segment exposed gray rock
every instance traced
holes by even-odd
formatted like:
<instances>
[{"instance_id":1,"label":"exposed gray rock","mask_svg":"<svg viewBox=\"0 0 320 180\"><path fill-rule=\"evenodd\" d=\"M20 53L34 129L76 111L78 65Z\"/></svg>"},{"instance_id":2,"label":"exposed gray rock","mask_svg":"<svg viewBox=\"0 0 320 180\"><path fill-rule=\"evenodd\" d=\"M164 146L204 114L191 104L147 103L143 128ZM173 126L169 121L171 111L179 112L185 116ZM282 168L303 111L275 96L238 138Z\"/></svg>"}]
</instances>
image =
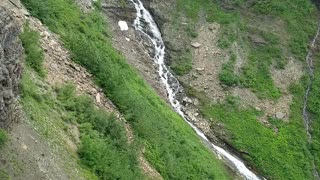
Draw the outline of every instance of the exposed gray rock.
<instances>
[{"instance_id":1,"label":"exposed gray rock","mask_svg":"<svg viewBox=\"0 0 320 180\"><path fill-rule=\"evenodd\" d=\"M197 71L200 72L205 70L205 68L196 68Z\"/></svg>"},{"instance_id":2,"label":"exposed gray rock","mask_svg":"<svg viewBox=\"0 0 320 180\"><path fill-rule=\"evenodd\" d=\"M186 97L184 97L183 100L184 103L187 104L192 104L192 100L190 98Z\"/></svg>"},{"instance_id":3,"label":"exposed gray rock","mask_svg":"<svg viewBox=\"0 0 320 180\"><path fill-rule=\"evenodd\" d=\"M281 112L277 112L275 116L276 116L277 119L283 119L285 116L285 114Z\"/></svg>"},{"instance_id":4,"label":"exposed gray rock","mask_svg":"<svg viewBox=\"0 0 320 180\"><path fill-rule=\"evenodd\" d=\"M18 92L18 84L20 79L22 68L21 63L23 56L23 50L21 42L18 37L20 30L19 28L13 20L10 12L6 9L0 6L0 127L5 127L9 126L11 122L15 119L16 115L15 110L17 100Z\"/></svg>"},{"instance_id":5,"label":"exposed gray rock","mask_svg":"<svg viewBox=\"0 0 320 180\"><path fill-rule=\"evenodd\" d=\"M201 44L197 42L193 43L190 45L195 48L200 48L201 46Z\"/></svg>"}]
</instances>

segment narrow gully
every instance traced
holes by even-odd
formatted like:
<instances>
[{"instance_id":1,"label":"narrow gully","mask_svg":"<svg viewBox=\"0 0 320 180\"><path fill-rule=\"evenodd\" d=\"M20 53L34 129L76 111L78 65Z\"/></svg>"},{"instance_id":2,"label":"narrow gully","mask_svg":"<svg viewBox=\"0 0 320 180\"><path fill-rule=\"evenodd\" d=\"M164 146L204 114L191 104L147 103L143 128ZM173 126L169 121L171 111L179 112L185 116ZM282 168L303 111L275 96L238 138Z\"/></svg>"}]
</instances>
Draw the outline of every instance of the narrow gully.
<instances>
[{"instance_id":1,"label":"narrow gully","mask_svg":"<svg viewBox=\"0 0 320 180\"><path fill-rule=\"evenodd\" d=\"M309 76L307 88L305 92L303 108L303 118L309 145L312 141L312 136L310 127L311 123L307 108L309 95L313 85L314 78L313 54L312 52L315 46L316 42L317 38L318 39L320 31L320 21L319 21L317 33L316 34L312 41L311 41L307 56L306 57L308 76ZM316 180L318 180L320 179L319 174L315 165L314 159L313 161L313 174Z\"/></svg>"},{"instance_id":2,"label":"narrow gully","mask_svg":"<svg viewBox=\"0 0 320 180\"><path fill-rule=\"evenodd\" d=\"M164 61L165 55L165 45L163 41L162 36L158 27L150 13L144 6L140 0L130 0L134 5L137 12L137 16L134 22L134 26L137 31L139 31L146 36L151 40L154 46L155 55L153 59L158 66L158 72L162 82L166 89L169 101L171 105L178 114L190 125L206 144L210 145L214 153L221 157L231 165L233 169L237 171L244 179L253 180L261 180L255 173L248 169L245 165L239 158L220 147L215 145L209 141L205 134L194 125L190 121L190 120L182 110L183 105L179 101L177 98L177 94L183 89L176 77L170 72Z\"/></svg>"}]
</instances>

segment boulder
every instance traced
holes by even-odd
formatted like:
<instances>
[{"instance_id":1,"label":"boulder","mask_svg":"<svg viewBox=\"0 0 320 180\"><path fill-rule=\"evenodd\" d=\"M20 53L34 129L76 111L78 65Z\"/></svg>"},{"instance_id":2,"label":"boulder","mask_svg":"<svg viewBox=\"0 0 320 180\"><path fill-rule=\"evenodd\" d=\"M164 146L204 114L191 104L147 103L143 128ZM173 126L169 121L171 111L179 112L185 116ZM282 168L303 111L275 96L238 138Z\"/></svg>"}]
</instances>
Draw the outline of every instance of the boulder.
<instances>
[{"instance_id":1,"label":"boulder","mask_svg":"<svg viewBox=\"0 0 320 180\"><path fill-rule=\"evenodd\" d=\"M184 103L188 104L192 104L192 100L190 98L186 97L184 97L183 100Z\"/></svg>"},{"instance_id":2,"label":"boulder","mask_svg":"<svg viewBox=\"0 0 320 180\"><path fill-rule=\"evenodd\" d=\"M195 48L200 48L202 44L201 44L197 42L193 43L190 45Z\"/></svg>"},{"instance_id":3,"label":"boulder","mask_svg":"<svg viewBox=\"0 0 320 180\"><path fill-rule=\"evenodd\" d=\"M205 70L205 68L196 68L197 71L200 72Z\"/></svg>"},{"instance_id":4,"label":"boulder","mask_svg":"<svg viewBox=\"0 0 320 180\"><path fill-rule=\"evenodd\" d=\"M277 112L275 115L276 118L279 119L283 119L285 116L285 114L281 112Z\"/></svg>"},{"instance_id":5,"label":"boulder","mask_svg":"<svg viewBox=\"0 0 320 180\"><path fill-rule=\"evenodd\" d=\"M96 101L97 103L101 103L101 97L100 93L97 93L96 97Z\"/></svg>"},{"instance_id":6,"label":"boulder","mask_svg":"<svg viewBox=\"0 0 320 180\"><path fill-rule=\"evenodd\" d=\"M127 31L129 28L127 22L123 21L119 21L118 24L120 28L121 31Z\"/></svg>"}]
</instances>

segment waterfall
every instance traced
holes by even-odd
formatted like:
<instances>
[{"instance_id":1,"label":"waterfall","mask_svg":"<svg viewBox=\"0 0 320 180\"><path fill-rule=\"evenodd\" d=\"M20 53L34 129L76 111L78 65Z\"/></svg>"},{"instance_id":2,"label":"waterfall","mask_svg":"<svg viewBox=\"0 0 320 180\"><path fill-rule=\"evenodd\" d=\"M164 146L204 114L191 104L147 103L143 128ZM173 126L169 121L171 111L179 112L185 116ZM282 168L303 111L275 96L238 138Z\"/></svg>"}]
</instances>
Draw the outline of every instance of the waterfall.
<instances>
[{"instance_id":1,"label":"waterfall","mask_svg":"<svg viewBox=\"0 0 320 180\"><path fill-rule=\"evenodd\" d=\"M236 157L225 150L224 149L213 144L209 141L203 132L191 123L188 118L182 110L182 105L177 98L177 94L183 89L176 77L170 72L164 61L165 55L165 46L159 29L153 18L148 10L144 8L144 7L140 0L130 0L134 5L137 12L137 16L134 22L134 26L136 30L141 32L151 40L154 46L155 55L153 59L158 66L158 72L162 82L164 85L167 92L169 101L171 105L174 109L195 131L202 139L204 141L211 146L215 153L223 158L232 164L232 165L243 178L250 180L259 180L260 178L247 168L243 162Z\"/></svg>"},{"instance_id":2,"label":"waterfall","mask_svg":"<svg viewBox=\"0 0 320 180\"><path fill-rule=\"evenodd\" d=\"M311 41L309 50L306 57L308 76L309 74L309 80L306 91L305 92L303 108L303 118L306 131L308 139L309 144L310 144L312 140L312 136L310 132L310 119L309 117L307 108L309 95L313 84L314 78L314 74L313 57L312 50L314 47L317 39L318 39L320 31L320 23L319 21L317 33L316 34L312 41ZM313 172L315 179L320 179L315 164L314 159L313 161Z\"/></svg>"}]
</instances>

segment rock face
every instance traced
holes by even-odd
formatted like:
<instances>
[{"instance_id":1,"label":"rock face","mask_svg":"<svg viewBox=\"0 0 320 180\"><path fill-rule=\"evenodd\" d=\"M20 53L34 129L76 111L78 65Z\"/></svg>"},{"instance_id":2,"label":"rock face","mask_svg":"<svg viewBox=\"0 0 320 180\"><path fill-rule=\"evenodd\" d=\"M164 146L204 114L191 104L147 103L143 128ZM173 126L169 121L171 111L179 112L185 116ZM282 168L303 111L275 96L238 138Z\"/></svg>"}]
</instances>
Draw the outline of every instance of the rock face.
<instances>
[{"instance_id":1,"label":"rock face","mask_svg":"<svg viewBox=\"0 0 320 180\"><path fill-rule=\"evenodd\" d=\"M13 20L11 16L9 11L1 7L0 8L0 127L5 127L9 126L11 122L15 119L16 115L15 108L16 110L16 104L18 93L18 85L21 74L22 68L21 62L23 58L23 50L21 42L18 37L20 30Z\"/></svg>"}]
</instances>

